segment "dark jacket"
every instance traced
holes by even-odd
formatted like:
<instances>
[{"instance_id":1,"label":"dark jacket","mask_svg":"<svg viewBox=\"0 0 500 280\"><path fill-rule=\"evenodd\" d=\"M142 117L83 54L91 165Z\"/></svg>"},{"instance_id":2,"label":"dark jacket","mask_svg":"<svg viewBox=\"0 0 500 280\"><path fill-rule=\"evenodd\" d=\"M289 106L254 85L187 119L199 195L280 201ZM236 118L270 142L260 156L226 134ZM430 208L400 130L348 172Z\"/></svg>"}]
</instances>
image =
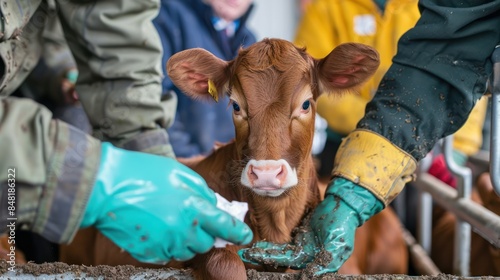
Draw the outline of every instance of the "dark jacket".
<instances>
[{"instance_id":1,"label":"dark jacket","mask_svg":"<svg viewBox=\"0 0 500 280\"><path fill-rule=\"evenodd\" d=\"M393 58L393 63L383 78L373 100L366 106L364 118L358 123L357 128L370 130L383 136L418 160L424 158L438 140L454 133L463 126L477 102L485 94L488 77L492 74L491 54L500 41L500 0L492 1L485 0L468 2L458 1L444 1L422 0L418 4L422 15L416 25L402 36L398 43L397 53Z\"/></svg>"},{"instance_id":2,"label":"dark jacket","mask_svg":"<svg viewBox=\"0 0 500 280\"><path fill-rule=\"evenodd\" d=\"M212 22L213 11L211 7L200 0L162 0L160 12L154 23L158 30L164 48L164 52L162 64L165 72L165 65L170 56L180 51L191 48L203 48L211 52L216 56L225 60L232 60L237 54L239 49L253 44L256 40L254 35L246 27L246 22L251 11L252 5L240 21L239 27L229 43L223 43L222 38L214 28ZM227 97L220 99L218 103L191 99L178 90L165 73L165 77L163 81L163 93L174 90L178 97L178 102L176 118L169 132L171 143L177 157L186 157L209 152L216 141L226 142L234 138L234 126L232 120L232 111L228 105L229 101Z\"/></svg>"}]
</instances>

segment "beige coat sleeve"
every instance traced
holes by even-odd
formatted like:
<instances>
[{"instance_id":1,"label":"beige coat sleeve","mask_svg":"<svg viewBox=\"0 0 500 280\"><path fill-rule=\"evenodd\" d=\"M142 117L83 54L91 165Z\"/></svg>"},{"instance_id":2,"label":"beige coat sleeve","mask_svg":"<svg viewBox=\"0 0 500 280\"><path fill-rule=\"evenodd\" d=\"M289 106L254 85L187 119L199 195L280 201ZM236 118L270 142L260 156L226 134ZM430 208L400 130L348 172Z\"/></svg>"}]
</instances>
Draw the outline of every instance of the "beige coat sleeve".
<instances>
[{"instance_id":1,"label":"beige coat sleeve","mask_svg":"<svg viewBox=\"0 0 500 280\"><path fill-rule=\"evenodd\" d=\"M100 162L100 141L62 122L54 120L49 110L35 102L25 98L0 98L0 153L1 157L0 166L0 232L7 230L5 223L15 221L16 225L35 232L54 242L63 243L69 242L79 228ZM14 205L11 201L15 198Z\"/></svg>"},{"instance_id":2,"label":"beige coat sleeve","mask_svg":"<svg viewBox=\"0 0 500 280\"><path fill-rule=\"evenodd\" d=\"M161 68L162 46L159 36L152 22L159 12L159 0L144 0L138 1L122 0L78 1L58 0L59 14L63 30L78 67L79 75L76 87L80 99L94 129L94 136L104 141L108 141L123 148L173 156L173 152L165 130L173 120L175 112L175 98L163 99L161 86L162 74Z\"/></svg>"}]
</instances>

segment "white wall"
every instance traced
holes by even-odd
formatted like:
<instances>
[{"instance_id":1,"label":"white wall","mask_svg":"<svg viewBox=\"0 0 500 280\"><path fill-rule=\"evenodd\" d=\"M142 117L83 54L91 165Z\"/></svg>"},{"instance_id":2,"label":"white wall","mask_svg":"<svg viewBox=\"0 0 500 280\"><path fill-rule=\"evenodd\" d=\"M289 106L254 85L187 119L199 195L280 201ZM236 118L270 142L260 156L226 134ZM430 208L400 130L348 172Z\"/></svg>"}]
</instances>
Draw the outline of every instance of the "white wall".
<instances>
[{"instance_id":1,"label":"white wall","mask_svg":"<svg viewBox=\"0 0 500 280\"><path fill-rule=\"evenodd\" d=\"M292 41L294 37L298 16L298 5L297 0L254 0L254 9L249 19L248 26L255 34L258 41L266 37L280 38Z\"/></svg>"}]
</instances>

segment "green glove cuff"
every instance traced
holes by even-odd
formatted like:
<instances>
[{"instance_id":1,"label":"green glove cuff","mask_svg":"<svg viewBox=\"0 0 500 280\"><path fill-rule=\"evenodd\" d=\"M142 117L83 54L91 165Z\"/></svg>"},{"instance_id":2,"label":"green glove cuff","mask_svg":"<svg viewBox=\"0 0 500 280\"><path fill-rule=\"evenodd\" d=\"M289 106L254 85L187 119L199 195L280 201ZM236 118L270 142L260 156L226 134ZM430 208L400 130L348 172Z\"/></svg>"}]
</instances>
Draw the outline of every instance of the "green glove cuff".
<instances>
[{"instance_id":1,"label":"green glove cuff","mask_svg":"<svg viewBox=\"0 0 500 280\"><path fill-rule=\"evenodd\" d=\"M326 190L325 195L331 195L340 199L354 210L358 214L359 226L360 226L371 217L384 209L384 204L372 193L368 190L344 178L334 178Z\"/></svg>"}]
</instances>

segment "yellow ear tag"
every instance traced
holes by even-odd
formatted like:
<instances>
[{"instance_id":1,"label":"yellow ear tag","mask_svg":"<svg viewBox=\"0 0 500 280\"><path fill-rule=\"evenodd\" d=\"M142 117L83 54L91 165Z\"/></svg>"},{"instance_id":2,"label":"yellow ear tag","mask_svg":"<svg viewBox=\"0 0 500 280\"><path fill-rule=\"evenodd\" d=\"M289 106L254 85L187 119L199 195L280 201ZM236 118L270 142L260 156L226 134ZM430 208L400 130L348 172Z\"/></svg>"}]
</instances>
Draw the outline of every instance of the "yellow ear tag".
<instances>
[{"instance_id":1,"label":"yellow ear tag","mask_svg":"<svg viewBox=\"0 0 500 280\"><path fill-rule=\"evenodd\" d=\"M208 81L208 92L212 97L215 101L216 102L218 102L218 95L217 88L216 88L214 83L210 78Z\"/></svg>"}]
</instances>

